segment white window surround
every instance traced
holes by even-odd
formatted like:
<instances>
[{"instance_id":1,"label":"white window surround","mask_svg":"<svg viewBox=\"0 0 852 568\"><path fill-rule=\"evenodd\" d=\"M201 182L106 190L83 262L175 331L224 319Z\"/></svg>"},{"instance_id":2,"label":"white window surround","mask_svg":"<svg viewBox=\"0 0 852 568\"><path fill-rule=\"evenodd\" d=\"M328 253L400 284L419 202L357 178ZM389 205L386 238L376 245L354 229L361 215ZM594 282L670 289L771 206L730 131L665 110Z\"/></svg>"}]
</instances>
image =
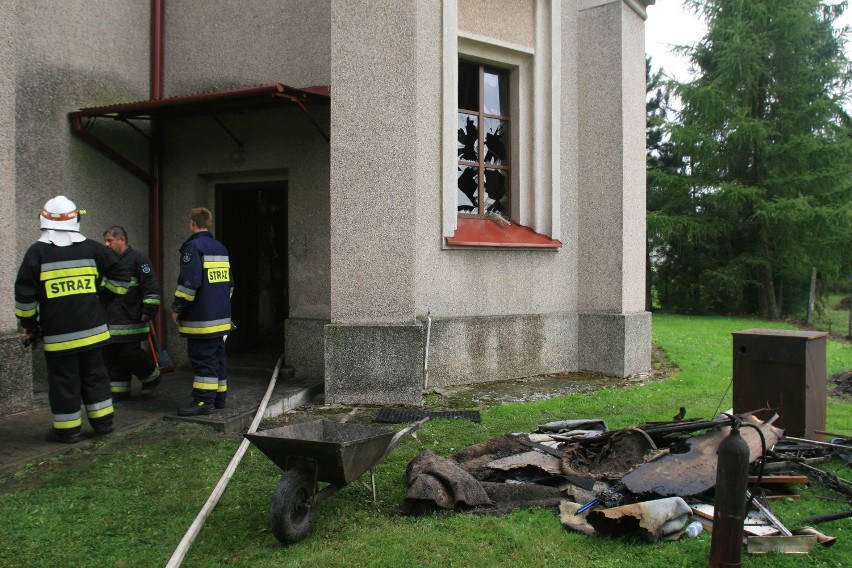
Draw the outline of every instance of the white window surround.
<instances>
[{"instance_id":1,"label":"white window surround","mask_svg":"<svg viewBox=\"0 0 852 568\"><path fill-rule=\"evenodd\" d=\"M457 200L458 60L463 59L510 70L511 168L510 219L554 239L560 240L560 139L561 81L561 1L535 0L535 49L517 45L457 30L457 0L443 0L443 60L442 237L452 237L456 230L458 217Z\"/></svg>"}]
</instances>

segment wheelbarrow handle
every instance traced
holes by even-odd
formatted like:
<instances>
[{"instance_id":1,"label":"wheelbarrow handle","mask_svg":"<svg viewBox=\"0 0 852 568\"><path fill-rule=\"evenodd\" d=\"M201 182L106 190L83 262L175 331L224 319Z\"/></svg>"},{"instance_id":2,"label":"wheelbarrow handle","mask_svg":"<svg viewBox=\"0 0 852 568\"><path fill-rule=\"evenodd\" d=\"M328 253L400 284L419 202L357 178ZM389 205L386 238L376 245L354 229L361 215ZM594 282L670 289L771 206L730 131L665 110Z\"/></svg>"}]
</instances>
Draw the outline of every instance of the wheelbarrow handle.
<instances>
[{"instance_id":1,"label":"wheelbarrow handle","mask_svg":"<svg viewBox=\"0 0 852 568\"><path fill-rule=\"evenodd\" d=\"M376 463L382 462L399 444L406 435L413 435L416 430L425 423L431 419L428 416L397 432L390 441L382 456L378 459Z\"/></svg>"}]
</instances>

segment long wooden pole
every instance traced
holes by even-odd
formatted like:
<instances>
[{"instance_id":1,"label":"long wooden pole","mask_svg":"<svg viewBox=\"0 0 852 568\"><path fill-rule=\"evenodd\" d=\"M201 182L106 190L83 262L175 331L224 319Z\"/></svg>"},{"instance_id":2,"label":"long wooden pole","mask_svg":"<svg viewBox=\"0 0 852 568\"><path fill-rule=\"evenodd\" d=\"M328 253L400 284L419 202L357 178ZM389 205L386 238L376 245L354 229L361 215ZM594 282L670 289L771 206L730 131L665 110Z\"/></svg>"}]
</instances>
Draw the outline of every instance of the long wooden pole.
<instances>
[{"instance_id":1,"label":"long wooden pole","mask_svg":"<svg viewBox=\"0 0 852 568\"><path fill-rule=\"evenodd\" d=\"M180 566L190 546L199 533L203 525L212 512L225 490L236 468L250 444L249 440L244 438L237 451L205 504L186 533L167 564L167 568L176 568ZM275 385L279 371L284 356L282 353L277 362L268 387L253 421L247 433L255 432L261 421Z\"/></svg>"}]
</instances>

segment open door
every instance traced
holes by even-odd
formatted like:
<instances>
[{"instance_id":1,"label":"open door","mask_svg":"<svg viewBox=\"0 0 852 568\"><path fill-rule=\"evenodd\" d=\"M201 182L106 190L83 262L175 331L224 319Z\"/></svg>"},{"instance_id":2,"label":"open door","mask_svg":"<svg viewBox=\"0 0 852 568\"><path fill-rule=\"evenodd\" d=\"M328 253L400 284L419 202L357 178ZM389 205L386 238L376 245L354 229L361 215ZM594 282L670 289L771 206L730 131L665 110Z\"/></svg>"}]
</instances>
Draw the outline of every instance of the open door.
<instances>
[{"instance_id":1,"label":"open door","mask_svg":"<svg viewBox=\"0 0 852 568\"><path fill-rule=\"evenodd\" d=\"M284 348L284 324L289 314L287 251L288 214L287 207L287 182L282 180L271 182L220 184L216 186L217 209L216 214L216 236L228 249L235 286L232 302L232 318L238 329L228 338L228 352L282 353Z\"/></svg>"}]
</instances>

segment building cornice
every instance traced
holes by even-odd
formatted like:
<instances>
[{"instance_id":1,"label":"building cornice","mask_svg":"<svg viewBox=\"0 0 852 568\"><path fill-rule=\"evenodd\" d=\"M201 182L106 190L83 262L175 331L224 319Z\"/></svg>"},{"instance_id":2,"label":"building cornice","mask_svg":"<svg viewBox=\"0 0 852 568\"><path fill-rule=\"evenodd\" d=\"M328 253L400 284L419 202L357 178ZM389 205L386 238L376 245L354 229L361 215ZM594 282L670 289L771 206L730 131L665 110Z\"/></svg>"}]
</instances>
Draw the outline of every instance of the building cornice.
<instances>
[{"instance_id":1,"label":"building cornice","mask_svg":"<svg viewBox=\"0 0 852 568\"><path fill-rule=\"evenodd\" d=\"M578 0L578 11L582 11L613 3L622 2L628 6L644 20L647 19L647 7L654 4L656 0Z\"/></svg>"}]
</instances>

